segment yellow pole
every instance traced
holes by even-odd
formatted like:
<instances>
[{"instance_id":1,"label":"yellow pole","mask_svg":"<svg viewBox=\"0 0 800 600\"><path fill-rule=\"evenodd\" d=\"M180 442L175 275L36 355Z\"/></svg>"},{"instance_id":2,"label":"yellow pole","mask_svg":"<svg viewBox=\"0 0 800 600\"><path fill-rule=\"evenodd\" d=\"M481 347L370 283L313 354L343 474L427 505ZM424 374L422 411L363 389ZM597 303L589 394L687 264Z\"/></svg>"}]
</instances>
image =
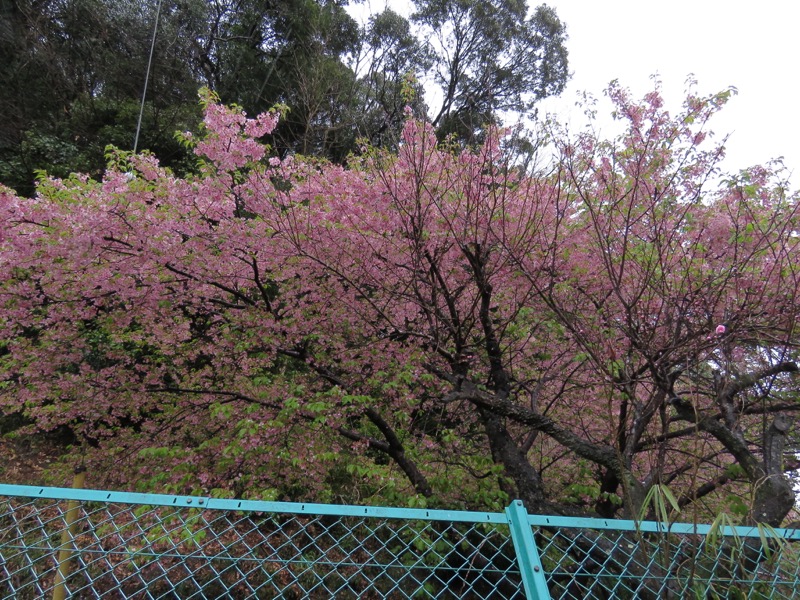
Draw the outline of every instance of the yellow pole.
<instances>
[{"instance_id":1,"label":"yellow pole","mask_svg":"<svg viewBox=\"0 0 800 600\"><path fill-rule=\"evenodd\" d=\"M58 567L55 576L52 600L66 600L67 596L66 580L69 572L70 562L73 552L73 540L77 531L77 525L80 503L75 500L69 500L65 517L65 527L62 533L58 557ZM86 473L85 467L81 466L75 469L72 489L83 489Z\"/></svg>"}]
</instances>

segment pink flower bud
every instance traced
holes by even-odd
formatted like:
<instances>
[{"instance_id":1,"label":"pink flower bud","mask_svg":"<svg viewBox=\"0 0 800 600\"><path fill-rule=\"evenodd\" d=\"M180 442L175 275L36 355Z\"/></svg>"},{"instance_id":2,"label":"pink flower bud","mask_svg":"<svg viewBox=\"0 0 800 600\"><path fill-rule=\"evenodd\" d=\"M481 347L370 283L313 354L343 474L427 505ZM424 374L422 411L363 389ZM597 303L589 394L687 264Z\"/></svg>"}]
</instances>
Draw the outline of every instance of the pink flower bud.
<instances>
[{"instance_id":1,"label":"pink flower bud","mask_svg":"<svg viewBox=\"0 0 800 600\"><path fill-rule=\"evenodd\" d=\"M715 331L717 335L723 335L726 331L726 327L723 325L721 324L717 326Z\"/></svg>"}]
</instances>

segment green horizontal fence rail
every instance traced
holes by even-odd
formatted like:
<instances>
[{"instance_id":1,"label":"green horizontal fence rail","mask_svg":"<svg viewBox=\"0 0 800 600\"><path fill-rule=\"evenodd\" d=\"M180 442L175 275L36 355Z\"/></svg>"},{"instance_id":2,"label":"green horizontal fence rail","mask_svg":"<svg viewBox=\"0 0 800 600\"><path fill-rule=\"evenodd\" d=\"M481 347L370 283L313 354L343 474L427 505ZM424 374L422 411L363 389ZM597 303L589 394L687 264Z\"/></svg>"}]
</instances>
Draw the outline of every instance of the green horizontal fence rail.
<instances>
[{"instance_id":1,"label":"green horizontal fence rail","mask_svg":"<svg viewBox=\"0 0 800 600\"><path fill-rule=\"evenodd\" d=\"M659 598L780 599L800 598L800 533L793 530L738 528L529 515L518 500L501 513L284 503L8 485L0 485L0 599L80 598L105 599L435 598L562 599L566 600Z\"/></svg>"}]
</instances>

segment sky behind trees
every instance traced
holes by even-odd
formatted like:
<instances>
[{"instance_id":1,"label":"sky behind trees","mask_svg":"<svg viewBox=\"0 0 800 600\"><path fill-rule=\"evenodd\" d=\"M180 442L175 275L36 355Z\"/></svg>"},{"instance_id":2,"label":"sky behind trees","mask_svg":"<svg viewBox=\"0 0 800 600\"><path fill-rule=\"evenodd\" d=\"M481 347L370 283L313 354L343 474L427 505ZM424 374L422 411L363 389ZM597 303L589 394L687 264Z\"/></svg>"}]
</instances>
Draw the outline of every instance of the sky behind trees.
<instances>
[{"instance_id":1,"label":"sky behind trees","mask_svg":"<svg viewBox=\"0 0 800 600\"><path fill-rule=\"evenodd\" d=\"M795 28L800 16L800 8L792 3L770 0L760 3L678 0L666 3L613 0L595 3L572 0L552 0L551 4L566 23L571 38L568 43L573 79L559 101L551 103L561 110L569 109L577 91L585 89L597 94L610 79L618 78L625 85L642 94L649 86L648 76L658 72L664 83L664 94L668 102L679 104L687 74L694 73L702 91L711 92L735 85L739 93L718 118L714 127L719 134L730 133L726 169L735 170L783 155L788 169L796 171L792 181L797 184L797 171L800 166L800 124L795 117L798 85L788 68L800 55L800 42Z\"/></svg>"},{"instance_id":2,"label":"sky behind trees","mask_svg":"<svg viewBox=\"0 0 800 600\"><path fill-rule=\"evenodd\" d=\"M583 124L582 112L574 107L580 92L587 91L599 98L609 82L616 78L639 97L652 88L651 76L657 73L663 82L663 94L669 106L676 112L683 97L687 76L694 73L700 93L712 93L734 85L739 93L711 126L719 135L731 134L724 169L733 171L783 156L786 166L795 173L791 180L796 186L800 164L800 122L795 117L798 87L790 67L800 55L800 41L794 28L800 19L800 7L780 0L766 0L758 4L712 0L674 0L668 3L631 0L608 0L601 2L588 2L584 0L547 0L567 27L571 81L559 98L547 99L539 104L540 112L555 112L561 120L569 120L575 130ZM371 0L351 8L351 14L380 11L388 3L393 9L406 15L412 11L411 3L402 0ZM601 104L598 116L605 117L611 104Z\"/></svg>"}]
</instances>

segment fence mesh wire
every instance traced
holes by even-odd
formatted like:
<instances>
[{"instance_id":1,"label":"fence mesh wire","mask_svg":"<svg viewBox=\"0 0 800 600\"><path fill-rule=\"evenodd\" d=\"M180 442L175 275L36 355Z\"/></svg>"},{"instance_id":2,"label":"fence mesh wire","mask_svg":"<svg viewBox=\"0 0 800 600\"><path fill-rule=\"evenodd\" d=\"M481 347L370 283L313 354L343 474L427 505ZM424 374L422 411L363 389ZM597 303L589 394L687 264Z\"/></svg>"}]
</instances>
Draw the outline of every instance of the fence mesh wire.
<instances>
[{"instance_id":1,"label":"fence mesh wire","mask_svg":"<svg viewBox=\"0 0 800 600\"><path fill-rule=\"evenodd\" d=\"M328 515L322 516L213 510L193 508L82 502L69 544L73 554L66 587L72 598L197 598L525 598L507 525L429 521ZM30 599L52 597L65 523L66 503L55 500L4 499L0 505L0 589L2 598Z\"/></svg>"},{"instance_id":2,"label":"fence mesh wire","mask_svg":"<svg viewBox=\"0 0 800 600\"><path fill-rule=\"evenodd\" d=\"M116 599L299 598L524 598L528 598L566 600L663 598L774 599L800 598L799 534L781 530L715 531L706 526L676 526L665 531L659 524L544 517L523 513L523 528L515 528L513 513L477 513L224 501L194 498L32 488L30 493L10 493L26 486L0 486L0 599L76 598ZM531 535L530 556L521 555L519 540L512 539L511 528ZM532 582L541 577L539 592Z\"/></svg>"},{"instance_id":3,"label":"fence mesh wire","mask_svg":"<svg viewBox=\"0 0 800 600\"><path fill-rule=\"evenodd\" d=\"M535 527L536 543L548 584L551 597L566 600L602 599L631 600L666 599L800 599L799 540L787 532L767 528L750 530L744 533L728 528L727 533L705 526L705 534L681 531L628 528L623 530L559 527Z\"/></svg>"}]
</instances>

